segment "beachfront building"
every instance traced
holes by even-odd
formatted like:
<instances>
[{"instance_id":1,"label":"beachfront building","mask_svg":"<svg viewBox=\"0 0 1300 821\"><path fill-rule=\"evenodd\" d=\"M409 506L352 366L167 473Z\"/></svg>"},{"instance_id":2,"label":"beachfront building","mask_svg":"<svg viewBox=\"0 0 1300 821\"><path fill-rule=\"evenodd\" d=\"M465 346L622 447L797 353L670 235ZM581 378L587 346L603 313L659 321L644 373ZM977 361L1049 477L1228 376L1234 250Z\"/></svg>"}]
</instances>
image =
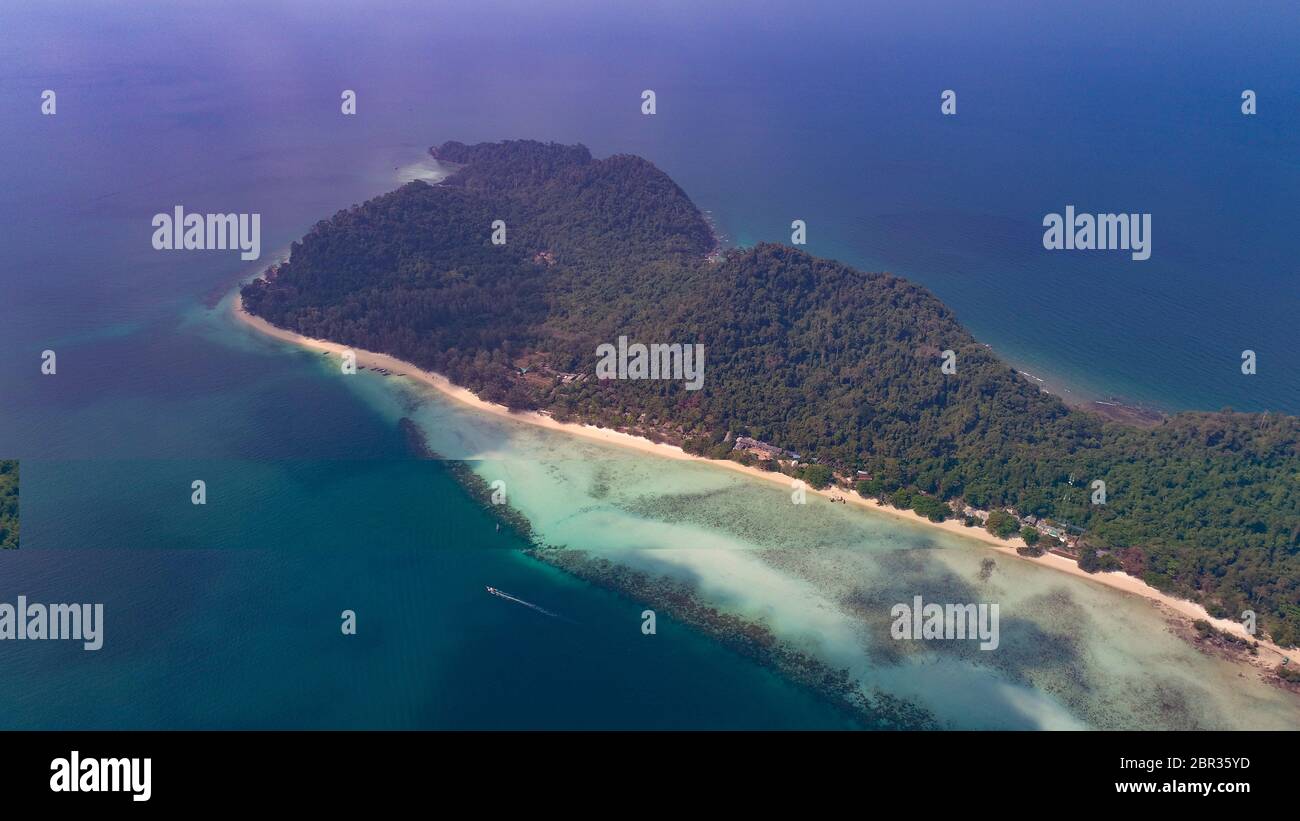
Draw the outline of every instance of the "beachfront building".
<instances>
[{"instance_id":1,"label":"beachfront building","mask_svg":"<svg viewBox=\"0 0 1300 821\"><path fill-rule=\"evenodd\" d=\"M1064 541L1065 537L1065 533L1063 529L1043 523L1039 523L1037 529L1041 534Z\"/></svg>"},{"instance_id":2,"label":"beachfront building","mask_svg":"<svg viewBox=\"0 0 1300 821\"><path fill-rule=\"evenodd\" d=\"M743 452L751 453L761 460L774 459L778 460L788 455L786 451L776 446L745 436L736 437L734 449Z\"/></svg>"}]
</instances>

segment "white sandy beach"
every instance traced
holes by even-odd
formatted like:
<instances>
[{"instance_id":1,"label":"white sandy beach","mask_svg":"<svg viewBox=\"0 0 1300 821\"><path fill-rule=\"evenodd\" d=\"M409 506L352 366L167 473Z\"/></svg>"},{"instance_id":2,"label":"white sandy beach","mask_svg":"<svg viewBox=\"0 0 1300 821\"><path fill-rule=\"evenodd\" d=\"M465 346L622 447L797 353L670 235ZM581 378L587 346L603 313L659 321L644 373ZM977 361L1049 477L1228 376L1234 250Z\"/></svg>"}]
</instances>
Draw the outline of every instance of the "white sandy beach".
<instances>
[{"instance_id":1,"label":"white sandy beach","mask_svg":"<svg viewBox=\"0 0 1300 821\"><path fill-rule=\"evenodd\" d=\"M689 454L676 446L652 442L641 437L591 425L559 422L542 413L512 411L504 406L482 400L467 389L456 385L440 374L425 371L412 364L385 354L349 348L345 345L304 336L276 326L243 310L241 296L237 293L232 302L232 313L238 321L265 335L312 350L341 354L352 349L358 366L386 369L394 374L417 380L446 396L486 413L667 458L698 461L720 468L741 472L753 478L779 484L789 489L793 479L783 474L765 471L728 460L714 460ZM981 528L968 528L956 519L935 523L913 512L896 509L833 487L822 491L807 490L922 526L937 528L950 534L981 543L986 547L1019 560L1034 562L1088 581L1145 598L1161 608L1167 615L1188 620L1204 619L1221 631L1252 640L1240 623L1211 617L1201 604L1169 595L1124 572L1087 573L1073 560L1049 552L1040 557L1021 557L1015 550L1025 543L1018 538L1001 540ZM1259 641L1260 660L1276 663L1287 657L1294 663L1300 663L1300 649L1285 650L1269 642Z\"/></svg>"}]
</instances>

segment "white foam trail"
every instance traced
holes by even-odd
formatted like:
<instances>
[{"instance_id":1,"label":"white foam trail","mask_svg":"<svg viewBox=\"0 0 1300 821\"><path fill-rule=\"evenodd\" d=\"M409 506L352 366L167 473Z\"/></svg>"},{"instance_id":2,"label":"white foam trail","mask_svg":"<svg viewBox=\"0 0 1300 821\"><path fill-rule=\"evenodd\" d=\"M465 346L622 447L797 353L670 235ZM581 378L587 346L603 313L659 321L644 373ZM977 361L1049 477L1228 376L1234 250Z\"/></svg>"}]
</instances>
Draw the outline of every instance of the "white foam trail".
<instances>
[{"instance_id":1,"label":"white foam trail","mask_svg":"<svg viewBox=\"0 0 1300 821\"><path fill-rule=\"evenodd\" d=\"M573 623L572 620L551 612L537 605L527 602L495 589L488 590L491 594L516 603L529 608L549 617L554 618Z\"/></svg>"}]
</instances>

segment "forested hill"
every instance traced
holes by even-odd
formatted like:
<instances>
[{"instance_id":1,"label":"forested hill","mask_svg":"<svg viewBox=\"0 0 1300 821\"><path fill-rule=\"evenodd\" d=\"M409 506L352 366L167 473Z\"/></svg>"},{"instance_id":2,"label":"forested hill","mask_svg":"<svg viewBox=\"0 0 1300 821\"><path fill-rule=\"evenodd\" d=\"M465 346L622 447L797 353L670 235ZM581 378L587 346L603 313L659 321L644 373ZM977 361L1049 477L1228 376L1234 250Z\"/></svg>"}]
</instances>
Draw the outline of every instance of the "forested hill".
<instances>
[{"instance_id":1,"label":"forested hill","mask_svg":"<svg viewBox=\"0 0 1300 821\"><path fill-rule=\"evenodd\" d=\"M707 223L679 187L646 160L624 155L596 161L585 148L524 141L470 146L450 142L431 150L436 158L464 166L437 187L415 182L316 225L274 275L243 290L247 309L289 329L395 355L441 373L491 399L681 442L693 450L724 458L732 448L726 434L751 436L848 472L863 470L872 477L867 491L896 501L918 494L1053 519L1085 530L1086 566L1119 566L1166 590L1200 598L1217 614L1235 617L1251 606L1277 641L1300 641L1300 421L1296 417L1230 413L1183 413L1150 430L1126 427L1068 407L1030 384L971 337L946 307L927 290L894 276L864 272L770 243L709 259L714 244ZM706 353L703 387L695 392L674 381L596 380L596 347L623 336L634 342L702 343ZM1091 480L1106 481L1107 504L1091 505ZM956 354L956 374L940 370L944 350ZM506 244L490 241L496 219L506 224Z\"/></svg>"}]
</instances>

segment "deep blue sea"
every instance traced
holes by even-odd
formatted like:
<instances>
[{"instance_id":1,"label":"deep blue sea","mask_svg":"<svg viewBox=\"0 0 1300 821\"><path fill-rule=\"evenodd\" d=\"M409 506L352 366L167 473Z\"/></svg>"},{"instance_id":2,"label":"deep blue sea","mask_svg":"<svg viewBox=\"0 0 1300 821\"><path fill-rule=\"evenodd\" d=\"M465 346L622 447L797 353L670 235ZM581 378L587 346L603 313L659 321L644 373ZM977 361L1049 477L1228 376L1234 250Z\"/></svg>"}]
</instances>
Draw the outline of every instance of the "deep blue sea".
<instances>
[{"instance_id":1,"label":"deep blue sea","mask_svg":"<svg viewBox=\"0 0 1300 821\"><path fill-rule=\"evenodd\" d=\"M221 7L10 3L0 15L0 454L22 460L23 550L0 557L0 596L106 602L116 615L105 650L90 654L62 643L0 645L0 727L839 727L846 720L810 694L662 617L663 642L627 641L629 602L521 557L437 462L413 462L393 421L294 352L272 351L225 332L207 306L324 217L393 187L431 143L525 138L585 143L596 155L639 153L670 174L735 244L789 240L792 219L808 222L808 251L872 270L888 270L930 287L984 343L1064 394L1119 399L1165 410L1236 408L1300 413L1295 314L1300 291L1293 222L1300 197L1300 7L1283 1L1251 4L1091 2L1085 9L1036 3L499 3L226 3ZM150 247L151 217L181 204L189 211L261 213L263 260L249 264L232 252L159 252ZM1043 216L1065 209L1152 214L1152 258L1043 250ZM535 602L560 602L583 628L569 631L482 595L488 583ZM203 477L213 489L206 507L189 505L190 479ZM339 640L339 610L360 613L356 640ZM339 114L341 90L357 91L357 116ZM57 351L58 375L39 373L43 350ZM42 90L57 91L57 115L41 116ZM957 91L957 115L940 114L942 90ZM1242 89L1258 93L1258 114L1241 114ZM641 115L642 90L656 90L657 114ZM1244 349L1258 353L1258 374L1240 373Z\"/></svg>"}]
</instances>

